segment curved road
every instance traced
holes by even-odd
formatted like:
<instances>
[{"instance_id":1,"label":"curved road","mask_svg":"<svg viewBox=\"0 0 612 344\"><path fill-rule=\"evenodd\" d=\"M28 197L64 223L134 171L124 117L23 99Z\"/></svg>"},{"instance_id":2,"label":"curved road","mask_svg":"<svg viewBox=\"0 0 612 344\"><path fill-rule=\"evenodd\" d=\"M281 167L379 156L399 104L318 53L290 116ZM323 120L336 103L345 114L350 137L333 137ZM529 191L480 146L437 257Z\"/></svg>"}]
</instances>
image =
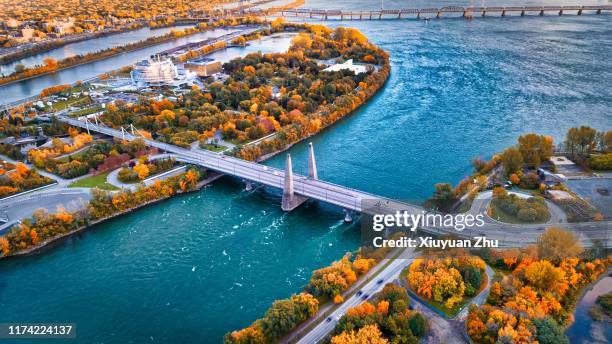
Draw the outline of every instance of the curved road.
<instances>
[{"instance_id":1,"label":"curved road","mask_svg":"<svg viewBox=\"0 0 612 344\"><path fill-rule=\"evenodd\" d=\"M53 188L19 196L3 201L0 207L0 213L8 217L8 222L0 225L0 232L18 222L22 219L30 217L36 210L43 208L53 212L59 207L62 207L69 211L73 211L81 209L86 206L91 197L90 188Z\"/></svg>"}]
</instances>

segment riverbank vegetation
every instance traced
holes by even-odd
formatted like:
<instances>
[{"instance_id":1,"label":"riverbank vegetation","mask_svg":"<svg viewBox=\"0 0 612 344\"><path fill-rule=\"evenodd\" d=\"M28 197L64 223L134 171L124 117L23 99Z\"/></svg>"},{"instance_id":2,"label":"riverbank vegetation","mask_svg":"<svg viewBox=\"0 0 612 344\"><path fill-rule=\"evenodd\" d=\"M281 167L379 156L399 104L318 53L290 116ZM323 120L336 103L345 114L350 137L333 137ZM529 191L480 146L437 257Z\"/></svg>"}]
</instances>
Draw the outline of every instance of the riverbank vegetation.
<instances>
[{"instance_id":1,"label":"riverbank vegetation","mask_svg":"<svg viewBox=\"0 0 612 344\"><path fill-rule=\"evenodd\" d=\"M424 337L428 330L428 324L426 320L419 312L413 311L408 308L410 300L406 291L403 287L393 284L387 284L374 298L357 306L348 309L338 322L331 334L331 344L367 343L407 343L416 344Z\"/></svg>"},{"instance_id":2,"label":"riverbank vegetation","mask_svg":"<svg viewBox=\"0 0 612 344\"><path fill-rule=\"evenodd\" d=\"M612 131L598 131L589 127L583 126L575 128L570 128L567 133L566 139L555 147L553 137L530 133L518 137L516 145L507 148L501 152L495 154L488 160L477 157L472 160L474 172L460 181L454 188L448 183L437 183L432 196L425 202L425 206L447 212L464 212L468 210L474 198L482 191L500 186L514 186L527 190L539 191L544 196L547 189L564 190L563 184L550 186L544 184L545 175L537 171L540 167L552 173L557 173L555 165L550 162L550 158L555 154L568 156L589 172L590 170L605 171L612 170ZM554 201L568 211L577 206L571 206L576 203L585 203L581 200L576 199L569 201L573 204L567 207L563 204L567 200ZM568 216L569 221L573 220L574 216ZM588 216L589 219L598 216Z\"/></svg>"},{"instance_id":3,"label":"riverbank vegetation","mask_svg":"<svg viewBox=\"0 0 612 344\"><path fill-rule=\"evenodd\" d=\"M594 304L589 311L589 313L594 320L599 321L609 321L612 317L612 292L602 295L598 296Z\"/></svg>"},{"instance_id":4,"label":"riverbank vegetation","mask_svg":"<svg viewBox=\"0 0 612 344\"><path fill-rule=\"evenodd\" d=\"M388 76L389 68L388 54L372 44L357 30L341 28L334 30L318 25L287 24L276 20L262 35L283 31L287 29L303 31L294 38L288 52L269 54L254 53L228 62L222 67L229 78L223 82L214 82L205 89L194 88L191 92L172 102L165 99L161 101L143 100L135 105L120 104L109 107L102 117L104 122L114 126L130 123L151 133L153 137L161 141L185 147L197 140L211 137L219 131L224 139L239 144L234 155L249 160L256 160L267 154L277 152L298 141L318 132L360 106L380 88ZM349 59L372 66L372 71L356 75L349 71L323 72L324 67L315 61L320 58L335 58L339 61ZM263 141L259 145L240 146L250 141L261 138L275 132L274 137Z\"/></svg>"},{"instance_id":5,"label":"riverbank vegetation","mask_svg":"<svg viewBox=\"0 0 612 344\"><path fill-rule=\"evenodd\" d=\"M490 206L488 210L488 214L491 218L508 223L543 223L548 221L551 215L543 198L538 196L525 198L520 197L515 194L509 194L503 187L496 187L493 191L493 198Z\"/></svg>"},{"instance_id":6,"label":"riverbank vegetation","mask_svg":"<svg viewBox=\"0 0 612 344\"><path fill-rule=\"evenodd\" d=\"M492 252L487 255L489 263L508 273L498 273L491 288L487 303L481 307L471 306L466 324L467 333L475 343L495 343L499 342L532 343L537 341L541 344L568 343L562 329L572 321L572 314L581 291L609 268L612 262L609 257L597 259L588 258L573 233L553 228L544 233L536 246L531 246L521 249L514 249L503 252Z\"/></svg>"},{"instance_id":7,"label":"riverbank vegetation","mask_svg":"<svg viewBox=\"0 0 612 344\"><path fill-rule=\"evenodd\" d=\"M354 256L348 252L341 260L333 262L330 266L314 271L304 293L299 294L300 299L315 300L317 306L333 300L337 304L343 302L341 294L357 281L358 277L366 273L376 264L376 260L359 254ZM302 322L315 315L318 308L311 314L304 318L305 311L295 315L297 306L285 306L295 302L295 295L289 299L275 301L270 309L265 313L264 318L257 320L247 328L226 334L225 343L273 343L287 334Z\"/></svg>"},{"instance_id":8,"label":"riverbank vegetation","mask_svg":"<svg viewBox=\"0 0 612 344\"><path fill-rule=\"evenodd\" d=\"M92 197L85 209L71 212L59 208L55 214L43 209L36 210L31 219L26 219L7 232L3 237L7 241L3 244L3 251L0 257L8 256L38 248L57 238L87 227L98 222L121 214L176 194L192 190L196 187L198 183L205 175L197 169L193 168L187 172L161 181L157 181L149 186L140 185L135 191L127 190L113 193L96 189L92 189Z\"/></svg>"},{"instance_id":9,"label":"riverbank vegetation","mask_svg":"<svg viewBox=\"0 0 612 344\"><path fill-rule=\"evenodd\" d=\"M487 282L486 270L486 263L480 258L457 250L455 257L428 257L415 259L408 269L408 274L404 274L410 290L432 306L448 317L454 317L470 299L478 293Z\"/></svg>"},{"instance_id":10,"label":"riverbank vegetation","mask_svg":"<svg viewBox=\"0 0 612 344\"><path fill-rule=\"evenodd\" d=\"M0 198L6 197L11 195L30 190L50 184L55 181L51 179L41 175L35 170L28 168L25 164L18 162L14 167L14 169L10 170L0 169Z\"/></svg>"},{"instance_id":11,"label":"riverbank vegetation","mask_svg":"<svg viewBox=\"0 0 612 344\"><path fill-rule=\"evenodd\" d=\"M224 343L242 343L246 344L269 343L275 343L283 336L287 334L299 324L316 314L319 306L319 301L309 293L301 293L296 295L292 295L289 299L279 300L275 301L271 307L265 314L263 318L256 321L251 325L244 329L226 334L224 338Z\"/></svg>"}]
</instances>

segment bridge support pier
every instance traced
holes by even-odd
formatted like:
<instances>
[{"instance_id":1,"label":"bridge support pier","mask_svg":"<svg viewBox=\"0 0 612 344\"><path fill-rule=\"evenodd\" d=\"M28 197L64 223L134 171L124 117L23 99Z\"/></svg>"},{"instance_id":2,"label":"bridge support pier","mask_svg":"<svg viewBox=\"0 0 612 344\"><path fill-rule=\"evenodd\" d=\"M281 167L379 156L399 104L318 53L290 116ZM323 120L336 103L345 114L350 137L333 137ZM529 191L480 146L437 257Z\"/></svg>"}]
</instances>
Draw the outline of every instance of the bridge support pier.
<instances>
[{"instance_id":1,"label":"bridge support pier","mask_svg":"<svg viewBox=\"0 0 612 344\"><path fill-rule=\"evenodd\" d=\"M251 182L245 180L245 191L249 192L253 190L253 186Z\"/></svg>"},{"instance_id":2,"label":"bridge support pier","mask_svg":"<svg viewBox=\"0 0 612 344\"><path fill-rule=\"evenodd\" d=\"M582 9L579 9L577 15L582 15Z\"/></svg>"},{"instance_id":3,"label":"bridge support pier","mask_svg":"<svg viewBox=\"0 0 612 344\"><path fill-rule=\"evenodd\" d=\"M520 15L523 16L525 16L525 10L522 10Z\"/></svg>"},{"instance_id":4,"label":"bridge support pier","mask_svg":"<svg viewBox=\"0 0 612 344\"><path fill-rule=\"evenodd\" d=\"M349 223L351 223L353 220L350 210L344 209L345 215L344 222Z\"/></svg>"},{"instance_id":5,"label":"bridge support pier","mask_svg":"<svg viewBox=\"0 0 612 344\"><path fill-rule=\"evenodd\" d=\"M563 14L563 10L562 8L559 12L559 16L562 16Z\"/></svg>"},{"instance_id":6,"label":"bridge support pier","mask_svg":"<svg viewBox=\"0 0 612 344\"><path fill-rule=\"evenodd\" d=\"M482 17L485 17L486 15L486 11L483 10L482 15Z\"/></svg>"},{"instance_id":7,"label":"bridge support pier","mask_svg":"<svg viewBox=\"0 0 612 344\"><path fill-rule=\"evenodd\" d=\"M318 180L318 175L315 157L314 150L312 142L310 142L309 145L308 169L308 176L309 178L314 180Z\"/></svg>"},{"instance_id":8,"label":"bridge support pier","mask_svg":"<svg viewBox=\"0 0 612 344\"><path fill-rule=\"evenodd\" d=\"M363 18L363 14L364 13L360 12L359 20L361 21Z\"/></svg>"},{"instance_id":9,"label":"bridge support pier","mask_svg":"<svg viewBox=\"0 0 612 344\"><path fill-rule=\"evenodd\" d=\"M441 18L442 16L442 12L441 11L437 11L436 18Z\"/></svg>"},{"instance_id":10,"label":"bridge support pier","mask_svg":"<svg viewBox=\"0 0 612 344\"><path fill-rule=\"evenodd\" d=\"M544 10L542 10L539 12L539 16L544 16Z\"/></svg>"},{"instance_id":11,"label":"bridge support pier","mask_svg":"<svg viewBox=\"0 0 612 344\"><path fill-rule=\"evenodd\" d=\"M420 19L420 14L422 13L418 12L417 13L417 17L415 18Z\"/></svg>"},{"instance_id":12,"label":"bridge support pier","mask_svg":"<svg viewBox=\"0 0 612 344\"><path fill-rule=\"evenodd\" d=\"M287 154L285 169L285 172L282 198L281 207L283 211L289 211L293 210L303 203L308 199L303 196L295 194L294 189L294 185L292 167L292 162L290 154Z\"/></svg>"},{"instance_id":13,"label":"bridge support pier","mask_svg":"<svg viewBox=\"0 0 612 344\"><path fill-rule=\"evenodd\" d=\"M600 9L598 9L596 13L597 14L599 15L602 14L602 10Z\"/></svg>"},{"instance_id":14,"label":"bridge support pier","mask_svg":"<svg viewBox=\"0 0 612 344\"><path fill-rule=\"evenodd\" d=\"M507 16L506 15L506 11L507 10L503 9L501 15L503 17Z\"/></svg>"}]
</instances>

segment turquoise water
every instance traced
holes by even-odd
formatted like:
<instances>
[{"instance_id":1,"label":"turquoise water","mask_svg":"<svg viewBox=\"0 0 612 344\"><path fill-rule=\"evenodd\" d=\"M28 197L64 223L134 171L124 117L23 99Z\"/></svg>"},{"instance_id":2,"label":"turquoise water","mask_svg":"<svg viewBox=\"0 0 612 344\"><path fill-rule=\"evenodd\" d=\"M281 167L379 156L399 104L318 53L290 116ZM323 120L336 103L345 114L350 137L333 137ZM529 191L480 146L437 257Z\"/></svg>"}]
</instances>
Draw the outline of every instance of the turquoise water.
<instances>
[{"instance_id":1,"label":"turquoise water","mask_svg":"<svg viewBox=\"0 0 612 344\"><path fill-rule=\"evenodd\" d=\"M173 199L107 223L63 243L38 256L0 262L0 321L69 321L78 323L78 343L112 343L219 342L225 332L247 325L264 313L272 301L302 289L312 270L327 264L358 245L358 224L343 224L341 209L315 203L288 214L281 213L279 191L260 189L252 194L244 192L241 182L226 177L207 190ZM456 182L469 173L471 157L488 156L515 141L517 136L531 130L561 138L568 127L585 124L608 130L612 129L612 27L609 16L561 17L431 21L427 23L414 21L350 22L391 54L392 74L384 89L367 105L314 138L320 178L392 197L422 201L439 181ZM290 150L297 172L306 170L306 144L298 144ZM268 161L271 165L282 166L283 155Z\"/></svg>"}]
</instances>

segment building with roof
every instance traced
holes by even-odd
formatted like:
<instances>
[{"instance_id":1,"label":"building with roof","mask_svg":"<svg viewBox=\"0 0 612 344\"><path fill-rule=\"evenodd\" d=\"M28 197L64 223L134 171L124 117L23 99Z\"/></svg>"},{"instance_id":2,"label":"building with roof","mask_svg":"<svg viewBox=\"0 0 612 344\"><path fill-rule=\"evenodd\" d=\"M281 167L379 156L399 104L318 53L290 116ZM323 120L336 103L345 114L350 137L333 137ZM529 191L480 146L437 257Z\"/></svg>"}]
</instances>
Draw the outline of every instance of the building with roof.
<instances>
[{"instance_id":1,"label":"building with roof","mask_svg":"<svg viewBox=\"0 0 612 344\"><path fill-rule=\"evenodd\" d=\"M184 64L184 68L195 73L200 77L207 77L211 76L216 73L222 72L222 66L221 62L210 58L201 58L201 59L189 61Z\"/></svg>"},{"instance_id":2,"label":"building with roof","mask_svg":"<svg viewBox=\"0 0 612 344\"><path fill-rule=\"evenodd\" d=\"M132 83L138 87L159 86L174 86L192 83L196 76L194 72L187 70L179 70L177 66L169 59L163 59L159 58L143 60L135 64L131 73L131 77Z\"/></svg>"},{"instance_id":3,"label":"building with roof","mask_svg":"<svg viewBox=\"0 0 612 344\"><path fill-rule=\"evenodd\" d=\"M335 64L328 67L323 70L325 72L335 72L343 70L348 70L352 72L356 75L363 73L366 73L368 69L366 65L356 64L354 64L352 59L350 59L341 64Z\"/></svg>"}]
</instances>

